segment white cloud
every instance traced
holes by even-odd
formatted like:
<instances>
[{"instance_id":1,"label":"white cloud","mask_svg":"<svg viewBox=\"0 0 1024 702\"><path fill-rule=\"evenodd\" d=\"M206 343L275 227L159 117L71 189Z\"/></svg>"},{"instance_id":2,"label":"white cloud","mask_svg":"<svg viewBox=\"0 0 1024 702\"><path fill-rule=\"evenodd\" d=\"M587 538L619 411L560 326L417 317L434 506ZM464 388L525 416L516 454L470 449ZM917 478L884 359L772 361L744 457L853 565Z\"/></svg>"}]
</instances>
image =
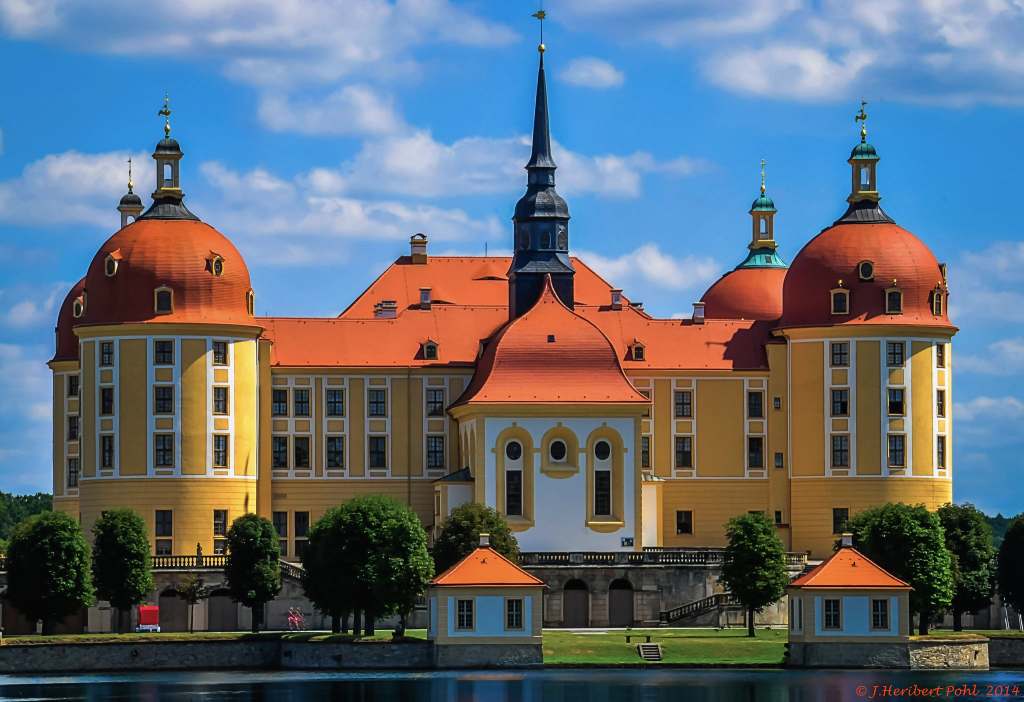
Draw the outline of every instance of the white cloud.
<instances>
[{"instance_id":1,"label":"white cloud","mask_svg":"<svg viewBox=\"0 0 1024 702\"><path fill-rule=\"evenodd\" d=\"M990 396L979 396L962 403L954 403L954 415L958 421L965 422L993 421L1005 422L1019 419L1024 416L1024 402L1013 396L994 397Z\"/></svg>"},{"instance_id":2,"label":"white cloud","mask_svg":"<svg viewBox=\"0 0 1024 702\"><path fill-rule=\"evenodd\" d=\"M1024 273L1024 242L1003 242L997 241L980 251L964 253L950 263L949 282L951 288L950 314L956 323L976 325L1024 322Z\"/></svg>"},{"instance_id":3,"label":"white cloud","mask_svg":"<svg viewBox=\"0 0 1024 702\"><path fill-rule=\"evenodd\" d=\"M958 354L955 363L956 370L966 372L1000 375L1014 375L1024 372L1024 338L1018 337L1010 339L999 340L988 345L986 352L980 355Z\"/></svg>"},{"instance_id":4,"label":"white cloud","mask_svg":"<svg viewBox=\"0 0 1024 702\"><path fill-rule=\"evenodd\" d=\"M383 97L371 88L363 85L348 85L317 101L309 100L293 101L289 96L282 94L267 94L262 97L259 106L259 116L262 123L273 131L290 131L314 135L378 135L396 132L405 127L402 118L396 113L391 99Z\"/></svg>"},{"instance_id":5,"label":"white cloud","mask_svg":"<svg viewBox=\"0 0 1024 702\"><path fill-rule=\"evenodd\" d=\"M560 78L564 81L574 85L599 89L604 89L622 86L625 79L624 73L607 61L593 57L580 57L572 60L560 74Z\"/></svg>"},{"instance_id":6,"label":"white cloud","mask_svg":"<svg viewBox=\"0 0 1024 702\"><path fill-rule=\"evenodd\" d=\"M17 402L4 403L0 410L0 415L15 416L34 422L49 422L52 417L51 410L51 376L45 362L49 355L44 347L38 346L29 347L6 343L0 343L0 392L4 397L18 398Z\"/></svg>"},{"instance_id":7,"label":"white cloud","mask_svg":"<svg viewBox=\"0 0 1024 702\"><path fill-rule=\"evenodd\" d=\"M4 299L6 311L2 318L4 323L8 326L16 328L27 328L44 325L51 327L55 324L57 308L70 287L70 283L60 282L32 291L29 296L12 303L6 299L10 297L9 291L0 291L0 299Z\"/></svg>"},{"instance_id":8,"label":"white cloud","mask_svg":"<svg viewBox=\"0 0 1024 702\"><path fill-rule=\"evenodd\" d=\"M690 255L676 257L664 252L655 243L646 243L631 251L616 257L608 257L593 252L579 251L575 253L603 277L623 287L630 282L640 282L652 287L677 291L690 290L702 290L720 274L723 265L711 258Z\"/></svg>"},{"instance_id":9,"label":"white cloud","mask_svg":"<svg viewBox=\"0 0 1024 702\"><path fill-rule=\"evenodd\" d=\"M52 29L58 24L58 18L56 10L57 0L0 0L0 27L16 37L30 37Z\"/></svg>"}]
</instances>

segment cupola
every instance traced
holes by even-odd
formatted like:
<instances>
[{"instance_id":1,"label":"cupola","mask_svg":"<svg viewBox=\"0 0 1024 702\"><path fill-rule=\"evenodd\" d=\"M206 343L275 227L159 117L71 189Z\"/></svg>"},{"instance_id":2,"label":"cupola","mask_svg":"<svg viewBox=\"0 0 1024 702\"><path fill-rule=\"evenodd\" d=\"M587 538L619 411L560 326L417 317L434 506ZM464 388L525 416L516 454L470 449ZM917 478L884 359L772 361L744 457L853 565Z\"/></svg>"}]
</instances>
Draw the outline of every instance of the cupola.
<instances>
[{"instance_id":1,"label":"cupola","mask_svg":"<svg viewBox=\"0 0 1024 702\"><path fill-rule=\"evenodd\" d=\"M127 192L120 200L117 208L121 215L121 228L128 226L130 217L132 222L136 221L143 210L143 204L141 198L133 191L132 168L132 159L128 158L128 175Z\"/></svg>"}]
</instances>

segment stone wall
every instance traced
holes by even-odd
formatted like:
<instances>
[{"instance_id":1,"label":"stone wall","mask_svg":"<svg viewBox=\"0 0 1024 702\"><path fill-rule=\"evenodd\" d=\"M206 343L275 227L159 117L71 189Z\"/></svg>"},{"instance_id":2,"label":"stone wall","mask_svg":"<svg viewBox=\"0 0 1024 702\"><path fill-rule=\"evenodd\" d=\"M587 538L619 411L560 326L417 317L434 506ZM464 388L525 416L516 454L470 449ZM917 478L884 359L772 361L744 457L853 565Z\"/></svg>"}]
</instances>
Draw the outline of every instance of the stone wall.
<instances>
[{"instance_id":1,"label":"stone wall","mask_svg":"<svg viewBox=\"0 0 1024 702\"><path fill-rule=\"evenodd\" d=\"M931 637L927 639L912 639L909 643L911 667L917 669L988 670L990 665L989 656L989 639L980 637L942 639L937 637Z\"/></svg>"},{"instance_id":2,"label":"stone wall","mask_svg":"<svg viewBox=\"0 0 1024 702\"><path fill-rule=\"evenodd\" d=\"M432 668L434 644L424 641L385 642L343 643L311 643L282 641L280 653L280 667L287 669L425 669Z\"/></svg>"},{"instance_id":3,"label":"stone wall","mask_svg":"<svg viewBox=\"0 0 1024 702\"><path fill-rule=\"evenodd\" d=\"M1024 667L1024 632L1020 636L1010 637L990 637L988 647L990 665L994 667Z\"/></svg>"},{"instance_id":4,"label":"stone wall","mask_svg":"<svg viewBox=\"0 0 1024 702\"><path fill-rule=\"evenodd\" d=\"M106 643L43 645L0 645L0 673L77 673L98 671L273 668L277 667L279 646L277 641L249 641L163 642L155 641L144 643Z\"/></svg>"},{"instance_id":5,"label":"stone wall","mask_svg":"<svg viewBox=\"0 0 1024 702\"><path fill-rule=\"evenodd\" d=\"M944 639L934 638L901 642L810 642L789 642L787 665L795 667L838 668L885 668L931 670L989 670L988 640L982 637Z\"/></svg>"},{"instance_id":6,"label":"stone wall","mask_svg":"<svg viewBox=\"0 0 1024 702\"><path fill-rule=\"evenodd\" d=\"M475 645L435 645L433 661L436 668L512 668L541 666L543 662L543 648L541 644L490 644L485 646Z\"/></svg>"}]
</instances>

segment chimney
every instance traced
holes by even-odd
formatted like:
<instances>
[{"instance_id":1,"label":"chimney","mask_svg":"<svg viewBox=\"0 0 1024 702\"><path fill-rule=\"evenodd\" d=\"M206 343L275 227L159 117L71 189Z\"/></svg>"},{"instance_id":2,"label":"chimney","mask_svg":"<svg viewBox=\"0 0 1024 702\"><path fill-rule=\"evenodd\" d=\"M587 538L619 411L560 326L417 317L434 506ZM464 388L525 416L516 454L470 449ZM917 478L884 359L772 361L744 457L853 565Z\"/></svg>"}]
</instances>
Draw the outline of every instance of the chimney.
<instances>
[{"instance_id":1,"label":"chimney","mask_svg":"<svg viewBox=\"0 0 1024 702\"><path fill-rule=\"evenodd\" d=\"M419 305L421 309L428 310L431 308L432 300L431 291L431 287L423 287L419 289L420 291L420 298Z\"/></svg>"},{"instance_id":2,"label":"chimney","mask_svg":"<svg viewBox=\"0 0 1024 702\"><path fill-rule=\"evenodd\" d=\"M427 235L423 233L415 233L410 239L410 256L412 264L426 264L428 261L427 249L428 239Z\"/></svg>"},{"instance_id":3,"label":"chimney","mask_svg":"<svg viewBox=\"0 0 1024 702\"><path fill-rule=\"evenodd\" d=\"M382 300L374 305L374 317L378 319L393 319L397 317L397 302L393 300Z\"/></svg>"},{"instance_id":4,"label":"chimney","mask_svg":"<svg viewBox=\"0 0 1024 702\"><path fill-rule=\"evenodd\" d=\"M845 548L849 548L853 546L853 534L849 532L844 532L841 536L841 547Z\"/></svg>"},{"instance_id":5,"label":"chimney","mask_svg":"<svg viewBox=\"0 0 1024 702\"><path fill-rule=\"evenodd\" d=\"M703 324L705 320L705 303L701 302L694 302L693 307L692 322L695 324Z\"/></svg>"},{"instance_id":6,"label":"chimney","mask_svg":"<svg viewBox=\"0 0 1024 702\"><path fill-rule=\"evenodd\" d=\"M489 548L490 544L489 533L480 533L480 541L479 546L485 548Z\"/></svg>"},{"instance_id":7,"label":"chimney","mask_svg":"<svg viewBox=\"0 0 1024 702\"><path fill-rule=\"evenodd\" d=\"M610 293L611 295L611 309L616 310L622 310L622 289L611 289Z\"/></svg>"}]
</instances>

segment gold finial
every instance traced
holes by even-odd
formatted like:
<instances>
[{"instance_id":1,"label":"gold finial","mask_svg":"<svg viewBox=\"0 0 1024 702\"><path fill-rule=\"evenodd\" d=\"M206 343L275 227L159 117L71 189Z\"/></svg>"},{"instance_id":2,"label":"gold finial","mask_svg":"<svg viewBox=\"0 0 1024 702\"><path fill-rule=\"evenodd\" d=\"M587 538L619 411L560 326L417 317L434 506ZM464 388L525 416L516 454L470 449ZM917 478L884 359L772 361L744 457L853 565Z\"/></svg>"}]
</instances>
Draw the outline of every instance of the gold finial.
<instances>
[{"instance_id":1,"label":"gold finial","mask_svg":"<svg viewBox=\"0 0 1024 702\"><path fill-rule=\"evenodd\" d=\"M128 166L128 191L130 194L133 193L132 167L132 161L131 157L127 160Z\"/></svg>"},{"instance_id":2,"label":"gold finial","mask_svg":"<svg viewBox=\"0 0 1024 702\"><path fill-rule=\"evenodd\" d=\"M546 47L544 43L543 34L543 24L547 14L543 8L543 0L542 0L540 9L531 15L533 17L539 20L540 24L540 42L538 46L538 51L542 54L546 51Z\"/></svg>"},{"instance_id":3,"label":"gold finial","mask_svg":"<svg viewBox=\"0 0 1024 702\"><path fill-rule=\"evenodd\" d=\"M766 173L765 168L766 164L766 160L762 158L760 162L760 174L761 178L760 191L762 196L764 196L766 192Z\"/></svg>"},{"instance_id":4,"label":"gold finial","mask_svg":"<svg viewBox=\"0 0 1024 702\"><path fill-rule=\"evenodd\" d=\"M861 123L861 128L860 130L862 143L865 143L867 134L866 123L868 116L864 108L865 108L868 103L862 99L860 109L855 117L855 121Z\"/></svg>"},{"instance_id":5,"label":"gold finial","mask_svg":"<svg viewBox=\"0 0 1024 702\"><path fill-rule=\"evenodd\" d=\"M171 113L169 106L169 96L165 93L163 108L158 113L158 115L163 116L165 120L164 130L165 134L165 138L169 138L171 129L169 120Z\"/></svg>"}]
</instances>

